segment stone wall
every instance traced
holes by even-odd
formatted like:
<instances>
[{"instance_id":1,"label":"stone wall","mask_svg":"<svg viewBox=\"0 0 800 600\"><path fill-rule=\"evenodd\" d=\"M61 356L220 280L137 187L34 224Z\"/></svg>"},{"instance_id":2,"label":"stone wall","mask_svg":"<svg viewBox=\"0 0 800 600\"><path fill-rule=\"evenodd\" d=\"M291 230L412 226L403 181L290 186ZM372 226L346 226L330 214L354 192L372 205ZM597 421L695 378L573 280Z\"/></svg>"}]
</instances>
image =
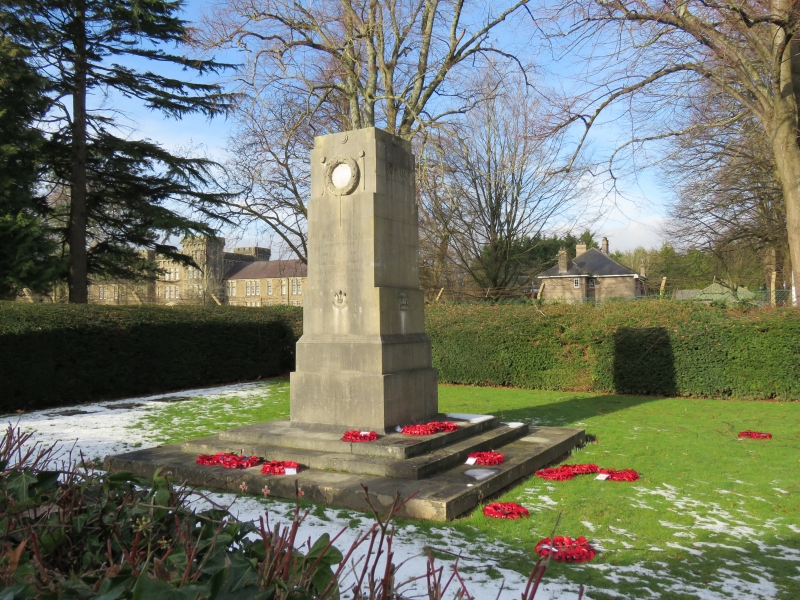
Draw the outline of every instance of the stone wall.
<instances>
[{"instance_id":1,"label":"stone wall","mask_svg":"<svg viewBox=\"0 0 800 600\"><path fill-rule=\"evenodd\" d=\"M595 295L596 301L607 300L613 298L632 298L636 296L636 280L632 277L601 277L595 279Z\"/></svg>"},{"instance_id":2,"label":"stone wall","mask_svg":"<svg viewBox=\"0 0 800 600\"><path fill-rule=\"evenodd\" d=\"M562 301L570 303L579 303L585 301L587 293L586 288L587 282L585 277L558 277L545 279L544 289L541 295L541 299L552 301ZM574 282L576 278L579 282L579 288L574 288Z\"/></svg>"}]
</instances>

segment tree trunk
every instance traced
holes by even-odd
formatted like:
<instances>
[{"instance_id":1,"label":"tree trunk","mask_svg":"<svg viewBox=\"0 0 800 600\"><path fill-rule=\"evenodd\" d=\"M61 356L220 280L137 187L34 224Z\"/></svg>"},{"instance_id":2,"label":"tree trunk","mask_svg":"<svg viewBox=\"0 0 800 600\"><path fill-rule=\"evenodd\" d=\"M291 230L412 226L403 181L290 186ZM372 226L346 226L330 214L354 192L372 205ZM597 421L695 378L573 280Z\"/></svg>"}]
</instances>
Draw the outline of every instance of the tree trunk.
<instances>
[{"instance_id":1,"label":"tree trunk","mask_svg":"<svg viewBox=\"0 0 800 600\"><path fill-rule=\"evenodd\" d=\"M784 125L776 127L777 131L773 136L772 143L776 161L777 170L781 180L786 212L786 223L792 270L795 281L800 281L800 273L797 268L800 263L800 147L798 147L795 126Z\"/></svg>"},{"instance_id":2,"label":"tree trunk","mask_svg":"<svg viewBox=\"0 0 800 600\"><path fill-rule=\"evenodd\" d=\"M780 55L780 79L774 98L772 121L769 131L778 174L780 179L784 197L788 243L795 281L800 279L800 204L800 145L798 145L798 109L797 94L800 90L800 86L795 85L795 79L800 70L797 64L800 59L800 55L792 49L794 45L790 42ZM772 8L780 14L789 15L794 5L786 0L774 0ZM782 29L774 27L773 47L779 48L786 38L786 32Z\"/></svg>"},{"instance_id":3,"label":"tree trunk","mask_svg":"<svg viewBox=\"0 0 800 600\"><path fill-rule=\"evenodd\" d=\"M86 112L86 60L85 3L79 0L75 2L75 37L73 41L75 50L73 92L73 111L70 194L70 211L68 227L69 259L69 274L68 279L70 303L88 303L87 252L86 248L87 226L87 187L86 164L87 159L86 140L87 133Z\"/></svg>"}]
</instances>

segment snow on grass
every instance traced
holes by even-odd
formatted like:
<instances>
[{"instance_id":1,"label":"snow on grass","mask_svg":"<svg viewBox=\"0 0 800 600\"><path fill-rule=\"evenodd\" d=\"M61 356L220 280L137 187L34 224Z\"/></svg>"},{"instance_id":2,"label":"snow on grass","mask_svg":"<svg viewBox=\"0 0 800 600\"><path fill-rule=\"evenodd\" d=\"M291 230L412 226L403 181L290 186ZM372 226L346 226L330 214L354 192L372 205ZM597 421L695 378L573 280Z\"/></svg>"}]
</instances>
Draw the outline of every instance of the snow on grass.
<instances>
[{"instance_id":1,"label":"snow on grass","mask_svg":"<svg viewBox=\"0 0 800 600\"><path fill-rule=\"evenodd\" d=\"M765 533L775 533L779 525L794 533L800 533L800 527L773 519L756 519L740 506L729 508L708 498L695 497L693 484L657 484L630 486L630 507L659 514L651 522L673 532L669 535L681 541L664 541L658 546L630 525L606 527L617 538L600 537L605 527L581 520L582 525L599 537L591 540L601 552L595 562L550 570L536 600L577 599L579 581L591 581L585 597L589 600L597 595L616 598L685 597L707 600L775 598L779 591L768 570L752 560L738 543L743 539L754 540L763 555L800 565L800 551L781 544L765 544ZM92 459L181 439L189 439L223 429L284 415L288 406L285 382L265 381L82 405L9 416L8 421L36 434L32 440L48 444L59 442ZM393 546L395 563L404 563L398 577L402 580L425 572L425 547L431 547L443 564L459 558L459 569L475 598L495 598L502 587L501 599L519 598L527 580L526 565L533 566L532 549L491 539L492 535L467 526L427 526L401 522ZM300 540L317 539L322 533L341 534L336 546L345 551L359 532L370 526L371 520L363 514L343 509L322 507L315 509L302 524ZM256 520L268 509L271 522L289 523L294 504L286 501L225 493L208 493L209 500L227 506L241 520ZM630 542L652 553L678 549L688 555L684 572L652 559L646 563L612 564L616 551L634 548ZM560 509L556 485L532 479L521 491L526 506L535 514ZM708 549L724 550L739 558L714 563L710 576L700 583L692 573L692 561L709 561ZM735 500L756 497L723 490L713 490L717 498ZM695 542L698 531L713 535L714 541ZM407 590L409 597L423 592L419 584ZM619 592L619 586L637 589L632 595ZM507 568L509 557L517 557L514 570ZM198 496L196 506L200 509L209 502ZM533 517L530 526L535 530L539 524ZM786 490L775 487L776 495Z\"/></svg>"},{"instance_id":2,"label":"snow on grass","mask_svg":"<svg viewBox=\"0 0 800 600\"><path fill-rule=\"evenodd\" d=\"M458 532L448 527L435 527L424 538L415 526L411 525L400 527L392 543L393 560L396 565L402 565L396 576L397 581L409 580L425 572L427 564L425 548L429 547L437 553L453 554L452 563L458 557L459 570L474 598L495 598L502 584L504 592L501 598L520 598L527 582L527 576L501 567L497 559L510 549L505 544L486 541L482 549L486 554L474 555L471 542ZM306 516L299 530L297 540L302 544L309 540L313 542L323 534L338 535L335 545L345 553L360 533L371 526L373 520L362 514L335 508L324 508ZM294 505L284 502L248 496L237 497L227 493L207 493L205 498L197 497L193 501L198 511L210 507L212 503L230 506L230 512L243 521L256 521L268 511L270 525L288 526L291 522ZM578 586L560 578L554 581L546 581L540 588L537 599L575 600L578 596ZM405 597L424 597L424 581L417 581L404 588ZM354 564L363 559L363 553L355 553L347 572L343 587L353 583ZM437 565L447 564L448 560L437 560ZM445 580L450 573L445 569Z\"/></svg>"},{"instance_id":3,"label":"snow on grass","mask_svg":"<svg viewBox=\"0 0 800 600\"><path fill-rule=\"evenodd\" d=\"M74 453L81 452L88 459L101 459L108 455L117 454L141 447L152 447L162 442L163 432L142 426L146 418L167 408L171 403L182 401L187 408L197 408L190 405L207 403L212 400L230 397L245 398L258 396L262 397L268 392L271 382L238 384L105 402L100 402L70 407L37 411L20 415L7 416L8 422L17 425L27 432L36 431L33 440L49 446L60 441L67 448L77 441ZM191 410L186 412L194 419L195 411Z\"/></svg>"}]
</instances>

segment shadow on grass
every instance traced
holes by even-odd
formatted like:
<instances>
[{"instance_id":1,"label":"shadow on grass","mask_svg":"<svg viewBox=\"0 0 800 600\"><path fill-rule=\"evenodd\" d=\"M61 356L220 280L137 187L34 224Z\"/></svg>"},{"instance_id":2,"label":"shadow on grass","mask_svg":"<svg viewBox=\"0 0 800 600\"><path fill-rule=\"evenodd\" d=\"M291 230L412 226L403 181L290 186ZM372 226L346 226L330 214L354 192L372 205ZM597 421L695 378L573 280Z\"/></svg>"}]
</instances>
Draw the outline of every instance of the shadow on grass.
<instances>
[{"instance_id":1,"label":"shadow on grass","mask_svg":"<svg viewBox=\"0 0 800 600\"><path fill-rule=\"evenodd\" d=\"M579 422L592 417L605 415L630 408L642 404L660 399L660 397L620 396L592 396L590 397L576 397L547 404L522 408L497 411L497 415L501 420L511 422L516 421L531 422L541 426L563 426L569 423Z\"/></svg>"}]
</instances>

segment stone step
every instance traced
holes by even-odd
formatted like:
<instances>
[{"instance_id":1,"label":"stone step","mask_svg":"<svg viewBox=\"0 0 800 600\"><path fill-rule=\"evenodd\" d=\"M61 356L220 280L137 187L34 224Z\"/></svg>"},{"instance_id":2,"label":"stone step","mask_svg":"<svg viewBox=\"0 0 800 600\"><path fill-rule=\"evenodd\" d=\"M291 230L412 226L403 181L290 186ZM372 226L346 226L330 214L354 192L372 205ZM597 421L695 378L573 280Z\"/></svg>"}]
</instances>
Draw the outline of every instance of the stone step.
<instances>
[{"instance_id":1,"label":"stone step","mask_svg":"<svg viewBox=\"0 0 800 600\"><path fill-rule=\"evenodd\" d=\"M528 435L507 444L502 448L506 458L504 464L494 467L480 467L458 464L423 481L400 479L312 469L301 470L296 476L274 476L261 474L258 466L244 471L196 465L194 456L182 452L179 444L141 450L106 458L105 468L111 471L129 471L140 477L151 477L158 468L163 468L162 474L168 474L174 483L224 490L240 493L243 485L246 492L262 496L266 487L271 497L296 498L295 485L303 489L303 500L369 512L366 496L376 509L385 514L398 494L401 500L409 499L398 512L398 516L442 521L451 520L473 509L491 496L559 459L585 440L584 429L532 428Z\"/></svg>"},{"instance_id":2,"label":"stone step","mask_svg":"<svg viewBox=\"0 0 800 600\"><path fill-rule=\"evenodd\" d=\"M298 449L398 459L406 459L425 454L463 439L470 437L497 426L499 421L496 417L489 415L472 415L462 414L451 416L442 413L437 419L441 421L452 421L460 424L457 431L417 437L409 436L394 432L382 435L376 441L367 443L351 443L340 440L345 430L327 431L293 425L288 419L255 424L221 432L218 438L241 448L254 445L264 445Z\"/></svg>"},{"instance_id":3,"label":"stone step","mask_svg":"<svg viewBox=\"0 0 800 600\"><path fill-rule=\"evenodd\" d=\"M528 434L528 426L521 424L517 426L502 425L455 442L420 456L404 459L368 455L282 447L266 444L235 442L223 438L221 434L182 443L181 449L184 453L196 455L223 452L258 456L269 460L294 461L307 468L413 480L426 478L465 461L470 453L489 450L499 450L505 445ZM376 443L357 444L362 446Z\"/></svg>"}]
</instances>

